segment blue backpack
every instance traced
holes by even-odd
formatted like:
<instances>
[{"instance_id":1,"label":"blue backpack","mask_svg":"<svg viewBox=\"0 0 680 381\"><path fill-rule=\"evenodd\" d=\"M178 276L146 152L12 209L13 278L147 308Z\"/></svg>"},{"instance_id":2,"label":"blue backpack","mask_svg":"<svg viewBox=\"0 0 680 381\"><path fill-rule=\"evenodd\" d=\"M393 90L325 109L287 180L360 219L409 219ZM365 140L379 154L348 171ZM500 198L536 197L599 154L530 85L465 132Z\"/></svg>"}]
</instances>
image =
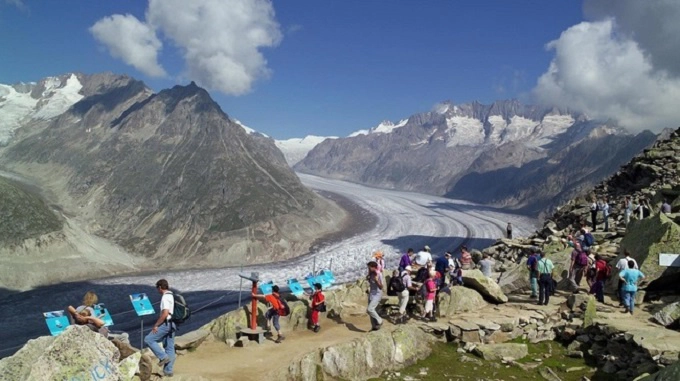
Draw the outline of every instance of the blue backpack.
<instances>
[{"instance_id":1,"label":"blue backpack","mask_svg":"<svg viewBox=\"0 0 680 381\"><path fill-rule=\"evenodd\" d=\"M593 235L589 232L584 234L584 240L585 246L590 247L592 247L595 243L595 241Z\"/></svg>"}]
</instances>

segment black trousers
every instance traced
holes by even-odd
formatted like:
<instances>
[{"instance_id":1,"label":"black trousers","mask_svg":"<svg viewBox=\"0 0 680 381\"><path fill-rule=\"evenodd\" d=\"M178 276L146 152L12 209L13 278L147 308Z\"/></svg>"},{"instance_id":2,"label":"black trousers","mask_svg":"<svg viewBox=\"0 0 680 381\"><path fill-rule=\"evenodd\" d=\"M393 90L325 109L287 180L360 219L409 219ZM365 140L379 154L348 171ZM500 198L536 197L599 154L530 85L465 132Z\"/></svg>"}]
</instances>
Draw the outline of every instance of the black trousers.
<instances>
[{"instance_id":1,"label":"black trousers","mask_svg":"<svg viewBox=\"0 0 680 381\"><path fill-rule=\"evenodd\" d=\"M539 275L538 284L539 282L539 293L538 304L548 304L550 295L553 287L551 274L544 273Z\"/></svg>"}]
</instances>

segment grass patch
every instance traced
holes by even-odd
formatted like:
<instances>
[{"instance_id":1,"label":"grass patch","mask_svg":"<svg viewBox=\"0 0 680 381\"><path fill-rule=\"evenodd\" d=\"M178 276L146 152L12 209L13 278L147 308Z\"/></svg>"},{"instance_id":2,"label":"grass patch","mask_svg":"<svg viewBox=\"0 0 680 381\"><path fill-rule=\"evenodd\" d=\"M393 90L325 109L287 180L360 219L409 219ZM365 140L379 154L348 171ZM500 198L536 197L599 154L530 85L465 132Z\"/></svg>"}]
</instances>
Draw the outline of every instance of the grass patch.
<instances>
[{"instance_id":1,"label":"grass patch","mask_svg":"<svg viewBox=\"0 0 680 381\"><path fill-rule=\"evenodd\" d=\"M566 356L566 348L556 342L545 342L534 344L527 343L520 340L512 340L517 343L524 343L528 345L529 355L523 359L516 361L522 365L507 365L494 361L486 361L472 354L467 353L463 354L457 352L458 346L453 344L438 343L434 345L432 354L427 358L397 372L400 374L397 378L392 371L378 378L371 380L399 380L403 379L424 380L511 380L545 380L540 374L540 369L547 366L564 381L577 381L586 376L592 379L595 369L587 364L587 360L570 358ZM542 360L538 366L533 366L538 358ZM544 354L552 353L547 359ZM573 368L583 368L574 372ZM572 369L571 373L566 371Z\"/></svg>"}]
</instances>

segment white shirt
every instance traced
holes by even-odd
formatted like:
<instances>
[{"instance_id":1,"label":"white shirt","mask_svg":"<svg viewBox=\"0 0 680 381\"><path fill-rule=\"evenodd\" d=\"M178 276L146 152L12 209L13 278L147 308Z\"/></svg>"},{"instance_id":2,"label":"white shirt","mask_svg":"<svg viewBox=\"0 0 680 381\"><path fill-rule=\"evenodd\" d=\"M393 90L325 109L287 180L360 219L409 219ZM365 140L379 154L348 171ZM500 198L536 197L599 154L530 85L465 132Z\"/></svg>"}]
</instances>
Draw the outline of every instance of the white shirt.
<instances>
[{"instance_id":1,"label":"white shirt","mask_svg":"<svg viewBox=\"0 0 680 381\"><path fill-rule=\"evenodd\" d=\"M432 257L430 253L426 251L421 251L416 254L415 259L415 263L421 266L425 266L426 265L428 261L432 261Z\"/></svg>"},{"instance_id":2,"label":"white shirt","mask_svg":"<svg viewBox=\"0 0 680 381\"><path fill-rule=\"evenodd\" d=\"M174 309L174 298L172 292L166 290L162 296L160 305L161 313L163 309L164 310L168 310L169 313L166 319L166 320L170 320L171 318L171 314L173 313Z\"/></svg>"},{"instance_id":3,"label":"white shirt","mask_svg":"<svg viewBox=\"0 0 680 381\"><path fill-rule=\"evenodd\" d=\"M631 257L628 258L624 257L617 262L616 268L620 271L622 271L629 268L628 265L628 261L631 260L635 263L634 265L634 269L638 269L638 265L636 261Z\"/></svg>"}]
</instances>

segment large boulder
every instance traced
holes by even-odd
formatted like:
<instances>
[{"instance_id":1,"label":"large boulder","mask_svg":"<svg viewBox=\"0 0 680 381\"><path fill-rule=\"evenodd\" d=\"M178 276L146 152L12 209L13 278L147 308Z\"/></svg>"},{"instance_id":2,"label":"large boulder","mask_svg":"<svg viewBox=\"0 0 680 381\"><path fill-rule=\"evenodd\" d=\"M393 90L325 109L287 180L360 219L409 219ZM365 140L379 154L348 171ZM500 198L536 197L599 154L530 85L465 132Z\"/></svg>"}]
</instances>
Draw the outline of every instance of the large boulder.
<instances>
[{"instance_id":1,"label":"large boulder","mask_svg":"<svg viewBox=\"0 0 680 381\"><path fill-rule=\"evenodd\" d=\"M69 327L60 335L51 341L42 339L32 341L27 350L21 350L13 356L0 361L0 379L36 381L41 380L69 380L92 379L107 381L117 381L122 378L119 367L119 351L108 339L84 326L74 326ZM35 343L49 344L42 348L41 354ZM27 361L29 357L35 358L32 362L22 365L18 363ZM37 358L33 357L38 353Z\"/></svg>"},{"instance_id":2,"label":"large boulder","mask_svg":"<svg viewBox=\"0 0 680 381\"><path fill-rule=\"evenodd\" d=\"M431 352L431 344L437 340L434 336L426 333L415 325L408 324L401 326L394 331L384 330L373 332L354 340L311 351L292 361L289 366L287 372L277 372L275 379L282 380L291 380L312 381L324 379L362 380L380 376L384 371L400 369L428 356Z\"/></svg>"},{"instance_id":3,"label":"large boulder","mask_svg":"<svg viewBox=\"0 0 680 381\"><path fill-rule=\"evenodd\" d=\"M669 326L676 322L680 319L680 302L674 302L664 307L653 315L653 319L660 324L664 326Z\"/></svg>"},{"instance_id":4,"label":"large boulder","mask_svg":"<svg viewBox=\"0 0 680 381\"><path fill-rule=\"evenodd\" d=\"M323 349L321 353L321 372L333 379L346 379L353 380L377 377L384 371L400 368L410 364L429 355L431 351L430 346L436 339L413 325L405 325L391 332L386 330L374 332L363 338L329 347Z\"/></svg>"},{"instance_id":5,"label":"large boulder","mask_svg":"<svg viewBox=\"0 0 680 381\"><path fill-rule=\"evenodd\" d=\"M465 287L454 286L450 288L450 292L440 292L439 297L439 317L454 316L459 313L479 310L487 305L480 293L475 290Z\"/></svg>"},{"instance_id":6,"label":"large boulder","mask_svg":"<svg viewBox=\"0 0 680 381\"><path fill-rule=\"evenodd\" d=\"M504 343L502 344L479 344L474 348L474 353L486 360L491 361L499 361L505 359L509 359L516 360L528 356L528 348L526 344L514 343Z\"/></svg>"},{"instance_id":7,"label":"large boulder","mask_svg":"<svg viewBox=\"0 0 680 381\"><path fill-rule=\"evenodd\" d=\"M51 345L55 338L51 336L43 336L29 341L12 356L0 360L0 380L26 380L33 366L41 355L45 352L45 349Z\"/></svg>"},{"instance_id":8,"label":"large boulder","mask_svg":"<svg viewBox=\"0 0 680 381\"><path fill-rule=\"evenodd\" d=\"M645 275L647 281L653 281L665 277L680 273L680 267L667 267L659 265L659 253L680 253L680 226L663 214L657 214L641 220L634 220L630 222L625 236L621 242L621 251L627 250L637 262L641 270Z\"/></svg>"},{"instance_id":9,"label":"large boulder","mask_svg":"<svg viewBox=\"0 0 680 381\"><path fill-rule=\"evenodd\" d=\"M483 275L481 271L474 269L472 270L463 270L463 282L466 287L469 287L477 291L485 297L486 299L496 303L504 303L508 301L507 297L503 292L498 284L493 280Z\"/></svg>"}]
</instances>

